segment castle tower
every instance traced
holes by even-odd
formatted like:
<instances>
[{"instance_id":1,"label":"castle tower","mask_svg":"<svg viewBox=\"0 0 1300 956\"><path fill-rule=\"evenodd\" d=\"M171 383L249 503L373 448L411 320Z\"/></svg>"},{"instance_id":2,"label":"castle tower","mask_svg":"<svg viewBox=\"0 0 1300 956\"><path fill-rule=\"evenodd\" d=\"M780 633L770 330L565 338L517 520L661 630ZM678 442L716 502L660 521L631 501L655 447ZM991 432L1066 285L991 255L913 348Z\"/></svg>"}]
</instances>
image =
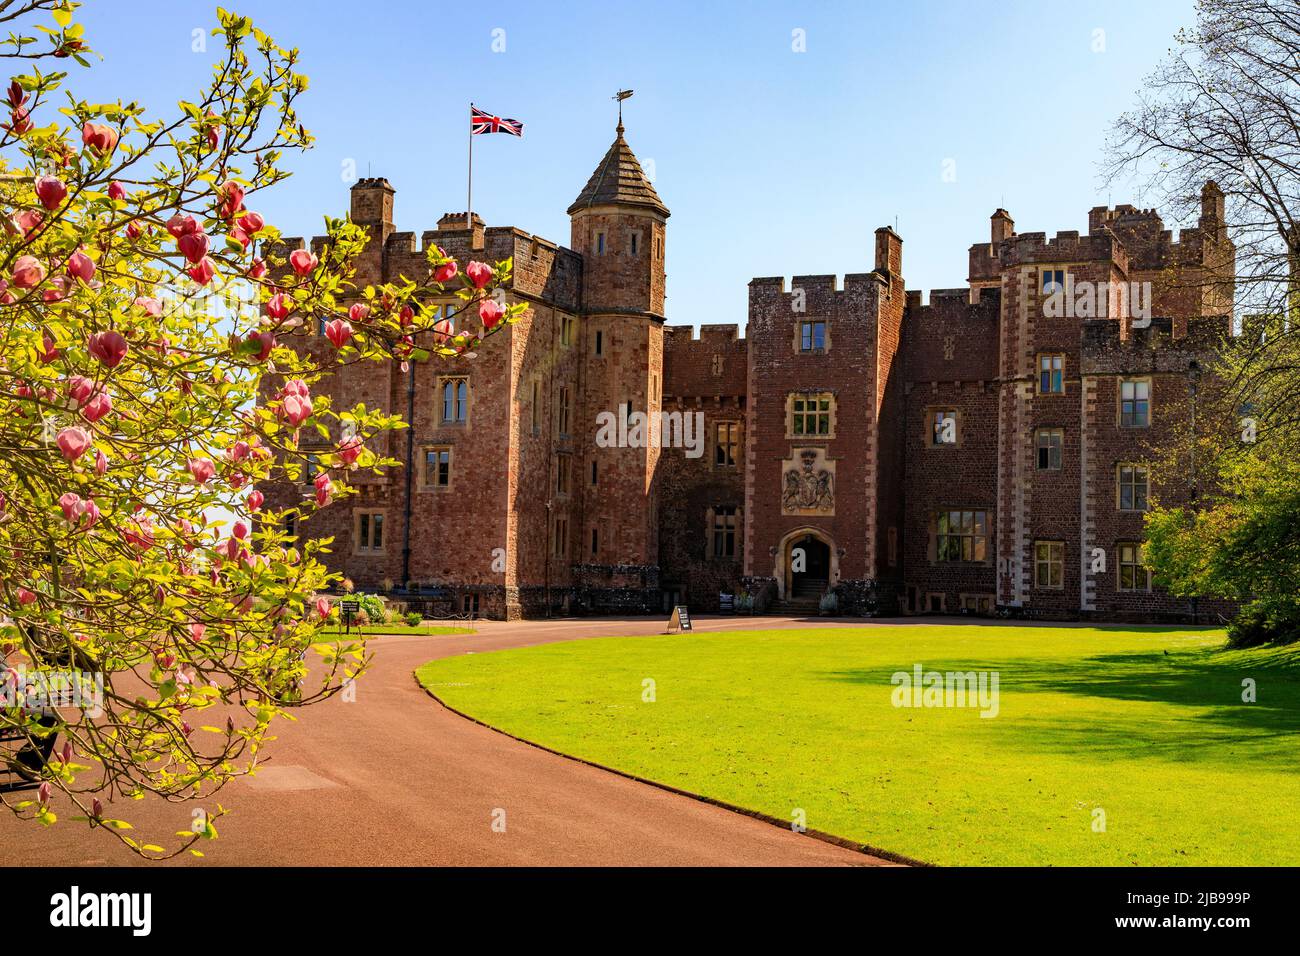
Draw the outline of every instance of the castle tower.
<instances>
[{"instance_id":1,"label":"castle tower","mask_svg":"<svg viewBox=\"0 0 1300 956\"><path fill-rule=\"evenodd\" d=\"M583 257L582 327L578 336L584 355L582 427L591 430L583 452L581 479L584 485L581 563L603 576L600 586L625 588L643 593L645 601L658 603L658 506L654 479L661 450L652 439L636 444L633 426L639 414L658 431L663 385L663 355L665 226L669 213L629 146L620 121L615 140L568 211L572 221L571 247ZM600 425L612 418L630 441L613 445L602 439ZM682 448L664 452L683 455Z\"/></svg>"}]
</instances>

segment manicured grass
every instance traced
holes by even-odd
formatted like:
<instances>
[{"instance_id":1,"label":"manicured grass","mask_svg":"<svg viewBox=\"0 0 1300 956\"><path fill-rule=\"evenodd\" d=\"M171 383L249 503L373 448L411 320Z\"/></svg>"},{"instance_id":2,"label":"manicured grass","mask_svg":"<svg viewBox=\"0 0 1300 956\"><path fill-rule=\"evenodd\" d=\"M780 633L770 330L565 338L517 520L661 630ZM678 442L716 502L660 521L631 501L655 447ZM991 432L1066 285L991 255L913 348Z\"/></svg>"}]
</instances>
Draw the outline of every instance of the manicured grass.
<instances>
[{"instance_id":1,"label":"manicured grass","mask_svg":"<svg viewBox=\"0 0 1300 956\"><path fill-rule=\"evenodd\" d=\"M714 633L584 640L439 660L417 670L420 681L448 704L510 733L588 760L785 819L802 808L807 826L925 861L945 864L1166 865L1300 864L1300 650L1224 652L1222 631L1207 630L913 625ZM920 663L925 670L999 672L999 715L981 719L978 709L894 707L890 676ZM1257 683L1258 703L1242 703L1242 680L1249 677ZM641 700L646 679L654 680L655 702ZM1096 809L1105 811L1105 832L1093 832Z\"/></svg>"}]
</instances>

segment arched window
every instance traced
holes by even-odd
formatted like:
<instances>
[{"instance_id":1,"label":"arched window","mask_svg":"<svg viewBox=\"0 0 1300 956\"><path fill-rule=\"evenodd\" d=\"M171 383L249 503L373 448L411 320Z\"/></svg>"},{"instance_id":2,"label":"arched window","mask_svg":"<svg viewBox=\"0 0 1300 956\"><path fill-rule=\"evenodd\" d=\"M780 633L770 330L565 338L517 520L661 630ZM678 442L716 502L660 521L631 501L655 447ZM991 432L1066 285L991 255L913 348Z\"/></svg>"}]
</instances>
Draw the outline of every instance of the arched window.
<instances>
[{"instance_id":1,"label":"arched window","mask_svg":"<svg viewBox=\"0 0 1300 956\"><path fill-rule=\"evenodd\" d=\"M446 424L465 423L467 419L468 403L468 384L466 379L449 379L443 381L442 392L442 422Z\"/></svg>"}]
</instances>

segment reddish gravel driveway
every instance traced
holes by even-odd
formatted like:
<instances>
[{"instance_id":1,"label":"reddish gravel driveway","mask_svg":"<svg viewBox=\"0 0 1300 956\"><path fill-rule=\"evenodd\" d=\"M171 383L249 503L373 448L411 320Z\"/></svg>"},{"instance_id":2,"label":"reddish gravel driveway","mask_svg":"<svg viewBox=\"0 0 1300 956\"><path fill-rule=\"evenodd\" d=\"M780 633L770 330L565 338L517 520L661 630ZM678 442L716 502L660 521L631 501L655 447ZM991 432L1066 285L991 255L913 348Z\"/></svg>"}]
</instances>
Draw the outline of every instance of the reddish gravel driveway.
<instances>
[{"instance_id":1,"label":"reddish gravel driveway","mask_svg":"<svg viewBox=\"0 0 1300 956\"><path fill-rule=\"evenodd\" d=\"M355 703L335 699L302 711L300 723L282 723L266 764L256 777L238 780L220 793L219 800L233 811L218 823L221 839L201 845L207 859L179 858L174 863L197 865L867 865L884 861L548 753L457 716L430 698L414 681L413 669L431 659L584 637L662 633L663 621L643 619L480 624L478 634L434 637L387 637L370 642L375 655L371 671L358 683ZM20 823L0 807L0 846L5 864L130 864L137 861L108 837L89 835L81 825L61 822L50 830ZM190 807L149 800L121 808L141 840L174 845L173 832L189 827ZM697 620L698 630L755 626L752 619ZM801 622L763 617L760 627L788 627ZM505 810L506 832L493 831L493 814Z\"/></svg>"}]
</instances>

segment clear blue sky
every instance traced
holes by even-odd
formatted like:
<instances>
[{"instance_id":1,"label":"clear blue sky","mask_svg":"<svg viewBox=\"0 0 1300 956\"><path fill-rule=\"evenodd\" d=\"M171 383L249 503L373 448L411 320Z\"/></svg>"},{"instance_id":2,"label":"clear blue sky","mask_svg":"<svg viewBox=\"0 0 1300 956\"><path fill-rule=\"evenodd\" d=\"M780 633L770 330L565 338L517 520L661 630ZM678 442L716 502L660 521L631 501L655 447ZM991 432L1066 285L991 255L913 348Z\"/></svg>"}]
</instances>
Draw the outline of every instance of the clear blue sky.
<instances>
[{"instance_id":1,"label":"clear blue sky","mask_svg":"<svg viewBox=\"0 0 1300 956\"><path fill-rule=\"evenodd\" d=\"M1086 230L1089 206L1141 199L1104 191L1096 169L1107 127L1170 45L1176 28L1193 22L1192 0L974 2L582 2L445 5L422 0L224 0L287 45L299 46L312 87L301 103L302 119L318 138L314 150L288 162L295 176L254 204L289 235L320 233L322 215L347 210L343 161L355 159L359 174L385 175L396 189L397 228L418 232L433 228L441 213L465 208L467 103L526 122L525 138L478 137L475 144L475 208L492 225L513 225L568 244L567 209L614 137L614 90L636 89L625 109L628 142L644 163L653 162L656 188L671 210L667 248L669 322L676 324L746 321L747 281L754 276L860 272L872 268L873 231L898 219L908 289L963 286L968 245L988 238L988 216L999 204L1011 211L1018 231ZM136 97L161 114L198 89L219 52L192 53L192 30L214 24L214 4L187 0L91 0L83 10L90 42L106 59L76 85L87 98ZM795 29L805 31L806 53L791 50ZM955 182L943 181L945 159L955 161ZM492 52L496 29L504 30L505 52ZM1093 52L1097 29L1104 30L1104 52Z\"/></svg>"}]
</instances>

